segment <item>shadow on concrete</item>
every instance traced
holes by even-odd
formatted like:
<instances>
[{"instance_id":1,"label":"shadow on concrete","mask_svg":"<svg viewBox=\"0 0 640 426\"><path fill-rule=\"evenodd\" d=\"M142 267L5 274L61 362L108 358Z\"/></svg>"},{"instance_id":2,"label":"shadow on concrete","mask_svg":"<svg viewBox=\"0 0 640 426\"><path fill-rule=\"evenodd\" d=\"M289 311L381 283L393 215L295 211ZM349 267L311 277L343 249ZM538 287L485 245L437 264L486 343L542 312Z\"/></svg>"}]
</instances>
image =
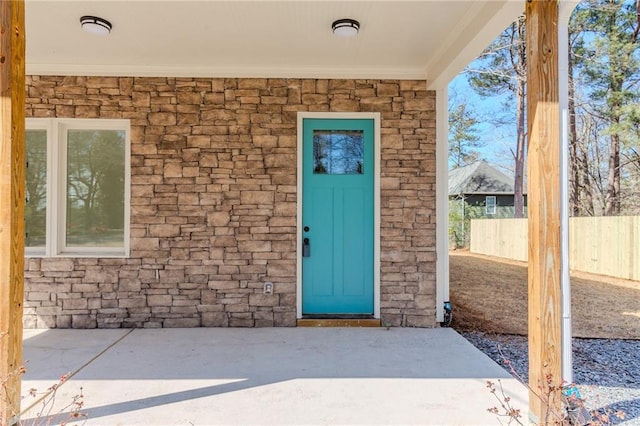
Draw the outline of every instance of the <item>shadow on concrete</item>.
<instances>
[{"instance_id":1,"label":"shadow on concrete","mask_svg":"<svg viewBox=\"0 0 640 426\"><path fill-rule=\"evenodd\" d=\"M218 404L196 405L220 396L230 422L252 423L253 417L244 417L248 405L264 413L264 418L257 415L255 422L277 424L289 417L310 422L349 423L350 412L359 412L374 422L377 410L395 415L401 424L427 415L431 406L441 412L460 412L460 406L468 406L466 399L483 401L486 379L512 381L510 375L451 329L281 328L249 329L201 329L113 330L49 330L25 337L25 358L32 360L24 381L37 384L50 380L55 382L61 374L81 368L69 382L85 388L91 402L87 409L92 420L123 414L135 425L134 411L152 409L167 410L201 410L200 416L213 423L220 413ZM323 414L311 415L306 405L317 400ZM405 408L393 414L393 407L420 407L420 415ZM432 413L418 423L440 418ZM489 406L480 401L478 411L485 411ZM45 420L55 424L60 415ZM339 417L331 417L335 406ZM261 402L263 408L255 407L256 400ZM467 423L468 418L453 423ZM295 418L298 404L301 411Z\"/></svg>"}]
</instances>

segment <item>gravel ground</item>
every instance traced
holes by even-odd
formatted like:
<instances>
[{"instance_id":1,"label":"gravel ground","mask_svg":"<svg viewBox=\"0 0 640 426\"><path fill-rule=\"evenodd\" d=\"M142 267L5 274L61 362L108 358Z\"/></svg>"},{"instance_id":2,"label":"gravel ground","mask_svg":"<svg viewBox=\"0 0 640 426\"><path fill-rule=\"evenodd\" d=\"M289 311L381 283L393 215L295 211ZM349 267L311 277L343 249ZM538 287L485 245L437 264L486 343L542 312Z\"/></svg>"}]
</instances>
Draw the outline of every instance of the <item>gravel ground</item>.
<instances>
[{"instance_id":1,"label":"gravel ground","mask_svg":"<svg viewBox=\"0 0 640 426\"><path fill-rule=\"evenodd\" d=\"M574 381L577 385L585 402L585 407L590 410L607 410L612 414L620 411L624 413L624 419L613 418L612 424L631 425L640 425L640 340L584 339L573 339ZM516 372L522 379L527 380L528 370L527 338L522 336L491 334L474 331L460 333L468 340L497 363L505 367L504 359L509 360Z\"/></svg>"}]
</instances>

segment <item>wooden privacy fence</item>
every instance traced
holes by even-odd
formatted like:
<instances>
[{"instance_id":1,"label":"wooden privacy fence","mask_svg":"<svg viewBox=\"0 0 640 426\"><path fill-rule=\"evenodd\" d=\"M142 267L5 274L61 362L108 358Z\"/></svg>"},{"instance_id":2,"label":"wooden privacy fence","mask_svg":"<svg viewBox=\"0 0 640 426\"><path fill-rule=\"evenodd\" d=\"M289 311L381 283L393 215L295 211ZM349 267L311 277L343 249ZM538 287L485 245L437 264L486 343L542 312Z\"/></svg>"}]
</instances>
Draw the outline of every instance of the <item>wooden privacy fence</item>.
<instances>
[{"instance_id":1,"label":"wooden privacy fence","mask_svg":"<svg viewBox=\"0 0 640 426\"><path fill-rule=\"evenodd\" d=\"M618 217L585 217L569 218L569 248L570 268L574 270L640 281L640 216L622 216ZM527 261L528 251L527 245L528 237L527 219L473 219L471 225L470 251L474 253L522 261Z\"/></svg>"}]
</instances>

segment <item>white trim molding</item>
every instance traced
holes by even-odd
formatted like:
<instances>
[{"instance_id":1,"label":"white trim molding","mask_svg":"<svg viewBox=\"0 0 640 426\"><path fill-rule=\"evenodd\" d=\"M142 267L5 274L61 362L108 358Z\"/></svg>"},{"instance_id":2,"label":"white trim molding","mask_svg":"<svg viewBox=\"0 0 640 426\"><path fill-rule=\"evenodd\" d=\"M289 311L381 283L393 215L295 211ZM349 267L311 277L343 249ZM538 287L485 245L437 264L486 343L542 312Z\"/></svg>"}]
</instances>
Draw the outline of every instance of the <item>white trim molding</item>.
<instances>
[{"instance_id":1,"label":"white trim molding","mask_svg":"<svg viewBox=\"0 0 640 426\"><path fill-rule=\"evenodd\" d=\"M436 319L439 323L444 321L444 302L449 300L449 272L448 199L448 89L445 87L436 91Z\"/></svg>"},{"instance_id":2,"label":"white trim molding","mask_svg":"<svg viewBox=\"0 0 640 426\"><path fill-rule=\"evenodd\" d=\"M71 64L26 64L26 75L107 76L152 77L219 78L276 78L327 79L383 79L406 80L425 80L427 75L425 66L403 67L372 68L368 66L358 67L350 67L342 66L334 68L320 67L309 67L305 68L292 66L274 67L211 66L191 65L172 66L168 65L151 65Z\"/></svg>"}]
</instances>

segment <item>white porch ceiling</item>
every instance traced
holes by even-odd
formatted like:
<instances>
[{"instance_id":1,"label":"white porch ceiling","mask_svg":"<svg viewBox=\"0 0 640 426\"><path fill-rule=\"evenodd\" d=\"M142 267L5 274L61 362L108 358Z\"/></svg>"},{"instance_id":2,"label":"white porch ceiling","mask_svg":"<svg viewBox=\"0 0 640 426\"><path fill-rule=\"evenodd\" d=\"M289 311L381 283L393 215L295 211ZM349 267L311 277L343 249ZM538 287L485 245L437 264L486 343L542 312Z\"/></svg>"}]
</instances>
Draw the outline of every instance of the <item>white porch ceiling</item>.
<instances>
[{"instance_id":1,"label":"white porch ceiling","mask_svg":"<svg viewBox=\"0 0 640 426\"><path fill-rule=\"evenodd\" d=\"M419 0L407 1L345 0L341 1L303 0L244 0L172 1L168 0L86 1L26 0L27 73L46 75L101 75L210 77L371 78L427 79L431 87L443 87L524 9L524 0ZM88 34L80 28L79 17L92 14L108 20L114 25L111 34L105 37ZM340 18L353 18L361 23L360 33L354 38L341 38L332 34L331 23Z\"/></svg>"}]
</instances>

